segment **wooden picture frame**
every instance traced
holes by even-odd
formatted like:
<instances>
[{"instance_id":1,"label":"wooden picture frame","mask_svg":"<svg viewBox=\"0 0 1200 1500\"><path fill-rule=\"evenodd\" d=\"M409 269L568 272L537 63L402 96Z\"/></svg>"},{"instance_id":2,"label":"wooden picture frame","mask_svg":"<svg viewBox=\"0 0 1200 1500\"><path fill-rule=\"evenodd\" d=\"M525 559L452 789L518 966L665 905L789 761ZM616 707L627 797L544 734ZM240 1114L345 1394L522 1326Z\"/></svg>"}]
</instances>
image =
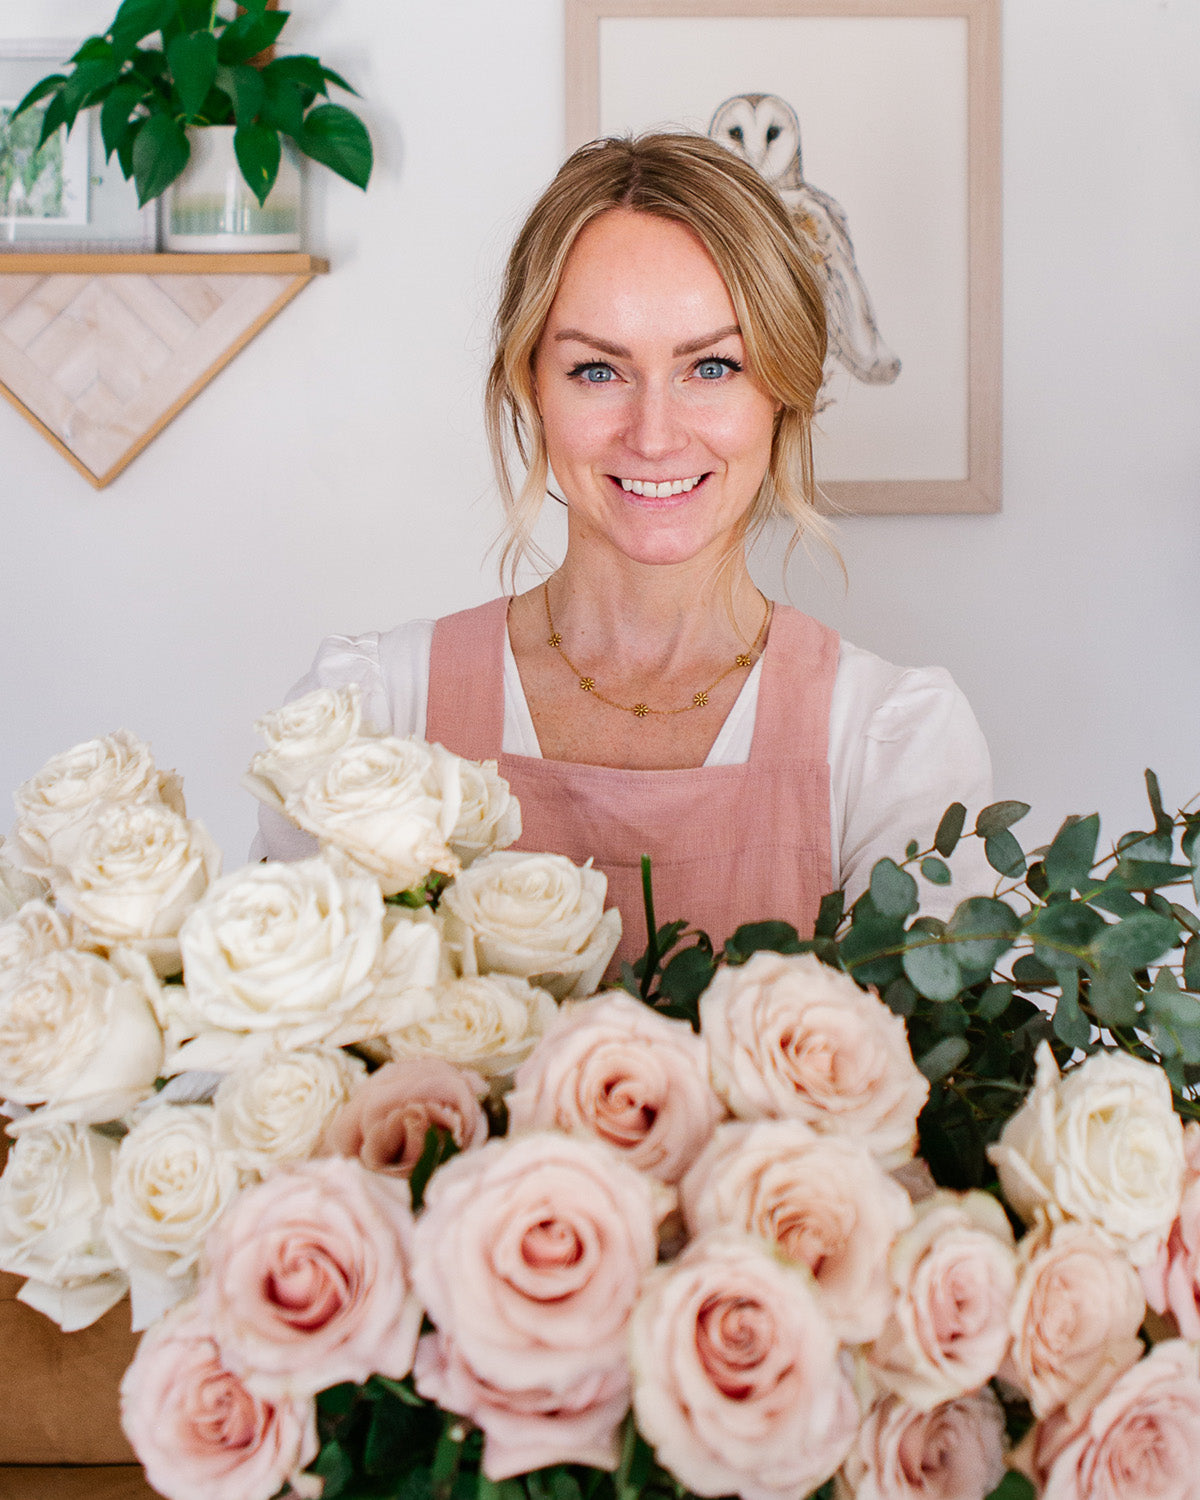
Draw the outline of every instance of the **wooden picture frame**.
<instances>
[{"instance_id":1,"label":"wooden picture frame","mask_svg":"<svg viewBox=\"0 0 1200 1500\"><path fill-rule=\"evenodd\" d=\"M827 363L826 405L814 423L818 484L830 511L866 514L994 512L1001 508L1001 219L1000 0L566 0L566 123L569 149L596 137L661 128L734 133L730 120L747 119L744 153L778 182L797 222L813 227L824 265L842 290L830 302L859 309L839 313L844 357ZM766 152L763 122L773 113L799 127L798 145L787 168Z\"/></svg>"}]
</instances>

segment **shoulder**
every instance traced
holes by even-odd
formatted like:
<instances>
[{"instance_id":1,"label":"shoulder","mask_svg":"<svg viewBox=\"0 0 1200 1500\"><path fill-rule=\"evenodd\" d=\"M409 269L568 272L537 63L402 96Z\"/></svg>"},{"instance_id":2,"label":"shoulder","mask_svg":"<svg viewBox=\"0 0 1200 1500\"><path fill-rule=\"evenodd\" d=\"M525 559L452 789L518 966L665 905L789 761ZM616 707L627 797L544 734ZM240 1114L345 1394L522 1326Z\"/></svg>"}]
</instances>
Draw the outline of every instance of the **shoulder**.
<instances>
[{"instance_id":1,"label":"shoulder","mask_svg":"<svg viewBox=\"0 0 1200 1500\"><path fill-rule=\"evenodd\" d=\"M364 719L375 729L401 735L422 732L428 688L429 657L434 621L420 619L407 622L385 632L327 636L320 644L308 672L288 691L287 702L318 688L336 688L357 684L362 691Z\"/></svg>"},{"instance_id":2,"label":"shoulder","mask_svg":"<svg viewBox=\"0 0 1200 1500\"><path fill-rule=\"evenodd\" d=\"M981 735L968 701L948 671L940 666L901 667L842 639L839 646L838 665L831 706L831 754L835 735L845 749L861 738L883 743L907 739L913 735L933 736L955 727Z\"/></svg>"}]
</instances>

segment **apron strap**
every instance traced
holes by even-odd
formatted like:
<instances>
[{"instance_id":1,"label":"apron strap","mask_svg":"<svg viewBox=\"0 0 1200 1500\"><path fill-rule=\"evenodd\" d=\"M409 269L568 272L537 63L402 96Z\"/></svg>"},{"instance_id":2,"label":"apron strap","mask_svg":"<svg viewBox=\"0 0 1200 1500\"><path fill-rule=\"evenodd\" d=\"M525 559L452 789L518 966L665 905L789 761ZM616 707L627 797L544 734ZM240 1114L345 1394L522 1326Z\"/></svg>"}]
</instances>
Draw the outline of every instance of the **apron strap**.
<instances>
[{"instance_id":1,"label":"apron strap","mask_svg":"<svg viewBox=\"0 0 1200 1500\"><path fill-rule=\"evenodd\" d=\"M430 674L425 731L426 740L442 744L464 758L480 761L498 759L502 749L504 718L504 654L509 598L502 597L489 603L440 618L435 622L430 658Z\"/></svg>"},{"instance_id":2,"label":"apron strap","mask_svg":"<svg viewBox=\"0 0 1200 1500\"><path fill-rule=\"evenodd\" d=\"M767 645L762 658L762 672L750 760L792 760L799 753L820 763L828 763L829 713L838 664L840 640L836 631L789 606L776 604Z\"/></svg>"}]
</instances>

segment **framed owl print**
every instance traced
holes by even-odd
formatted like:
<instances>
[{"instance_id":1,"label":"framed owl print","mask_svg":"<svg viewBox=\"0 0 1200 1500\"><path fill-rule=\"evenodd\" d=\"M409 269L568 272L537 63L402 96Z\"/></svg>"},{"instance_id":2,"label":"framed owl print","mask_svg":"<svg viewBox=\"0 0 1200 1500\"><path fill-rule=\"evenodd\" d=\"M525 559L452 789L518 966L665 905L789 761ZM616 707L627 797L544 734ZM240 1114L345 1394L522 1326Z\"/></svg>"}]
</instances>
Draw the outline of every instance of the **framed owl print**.
<instances>
[{"instance_id":1,"label":"framed owl print","mask_svg":"<svg viewBox=\"0 0 1200 1500\"><path fill-rule=\"evenodd\" d=\"M799 233L810 246L825 292L830 349L813 432L818 485L830 511L864 514L990 512L1001 506L1001 345L1000 0L566 0L567 143L571 149L597 136L677 128L708 134L750 163L777 187Z\"/></svg>"}]
</instances>

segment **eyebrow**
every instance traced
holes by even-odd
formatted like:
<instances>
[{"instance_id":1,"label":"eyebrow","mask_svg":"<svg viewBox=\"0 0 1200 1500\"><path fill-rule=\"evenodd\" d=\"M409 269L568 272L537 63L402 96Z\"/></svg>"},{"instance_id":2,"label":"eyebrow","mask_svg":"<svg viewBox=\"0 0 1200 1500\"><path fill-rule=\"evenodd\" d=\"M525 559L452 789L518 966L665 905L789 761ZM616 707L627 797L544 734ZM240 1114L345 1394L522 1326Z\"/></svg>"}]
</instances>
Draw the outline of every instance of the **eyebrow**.
<instances>
[{"instance_id":1,"label":"eyebrow","mask_svg":"<svg viewBox=\"0 0 1200 1500\"><path fill-rule=\"evenodd\" d=\"M631 351L627 348L589 334L581 330L569 328L561 330L554 335L554 342L573 341L587 345L617 358L631 358ZM741 334L740 325L734 324L722 328L702 338L686 342L673 348L673 357L680 357L696 353L726 337Z\"/></svg>"}]
</instances>

